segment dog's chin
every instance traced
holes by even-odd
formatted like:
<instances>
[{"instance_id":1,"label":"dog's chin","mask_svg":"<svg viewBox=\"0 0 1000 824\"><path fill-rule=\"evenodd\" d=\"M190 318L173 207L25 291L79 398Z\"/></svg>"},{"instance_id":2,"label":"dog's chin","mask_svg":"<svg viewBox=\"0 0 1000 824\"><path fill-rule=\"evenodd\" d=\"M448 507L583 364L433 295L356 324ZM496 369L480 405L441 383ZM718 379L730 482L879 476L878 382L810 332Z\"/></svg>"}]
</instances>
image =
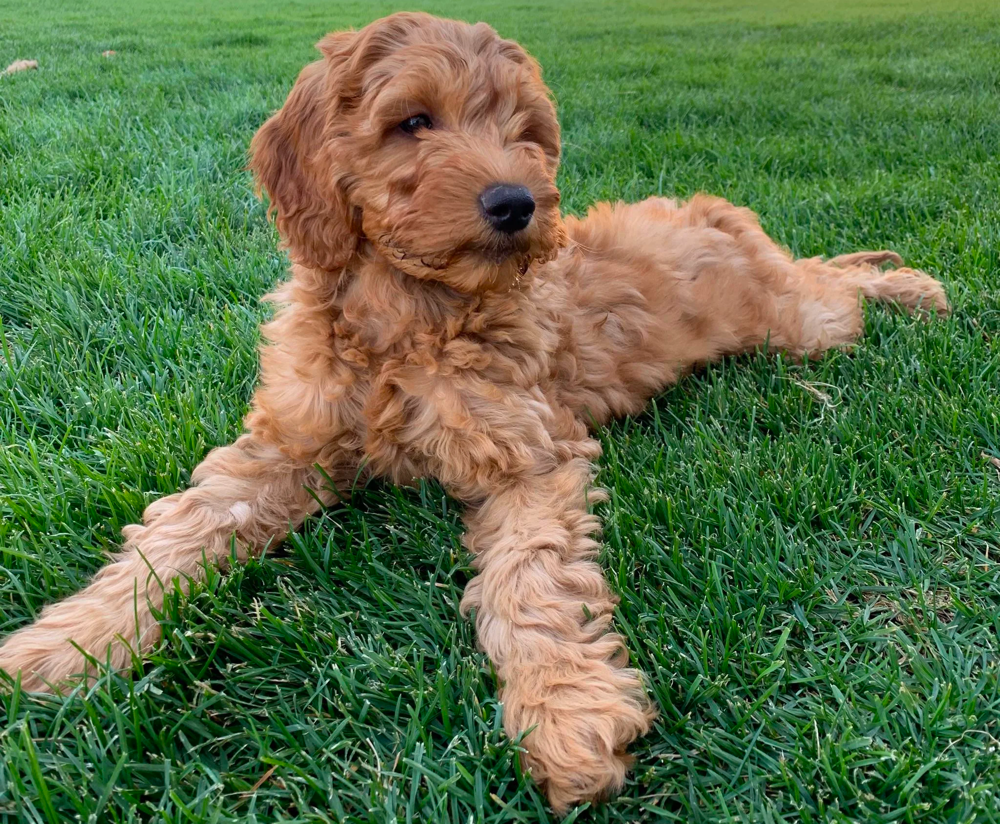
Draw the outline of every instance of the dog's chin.
<instances>
[{"instance_id":1,"label":"dog's chin","mask_svg":"<svg viewBox=\"0 0 1000 824\"><path fill-rule=\"evenodd\" d=\"M473 248L473 252L486 276L485 288L504 289L520 285L534 263L546 263L554 258L558 252L564 245L564 236L560 232L550 233L546 232L533 234L523 233L510 236L497 236Z\"/></svg>"},{"instance_id":2,"label":"dog's chin","mask_svg":"<svg viewBox=\"0 0 1000 824\"><path fill-rule=\"evenodd\" d=\"M546 243L544 237L531 237L526 234L496 237L475 246L462 256L462 268L469 267L468 277L463 278L469 285L469 291L510 291L527 283L533 264L549 261L559 249L558 242Z\"/></svg>"},{"instance_id":3,"label":"dog's chin","mask_svg":"<svg viewBox=\"0 0 1000 824\"><path fill-rule=\"evenodd\" d=\"M503 267L513 261L520 261L523 257L531 257L532 245L525 232L513 235L497 235L472 247L472 251L479 256L485 266Z\"/></svg>"},{"instance_id":4,"label":"dog's chin","mask_svg":"<svg viewBox=\"0 0 1000 824\"><path fill-rule=\"evenodd\" d=\"M406 249L383 234L376 245L398 270L420 279L441 282L461 292L474 293L493 291L508 291L523 285L533 262L547 261L557 249L557 244L540 244L526 235L502 236L467 244L457 249L429 252L419 252Z\"/></svg>"},{"instance_id":5,"label":"dog's chin","mask_svg":"<svg viewBox=\"0 0 1000 824\"><path fill-rule=\"evenodd\" d=\"M520 286L528 273L533 261L529 253L512 254L499 258L495 254L488 257L472 251L454 253L445 266L428 266L426 259L406 259L395 264L397 268L417 278L442 283L462 293L477 294L486 292L509 291Z\"/></svg>"}]
</instances>

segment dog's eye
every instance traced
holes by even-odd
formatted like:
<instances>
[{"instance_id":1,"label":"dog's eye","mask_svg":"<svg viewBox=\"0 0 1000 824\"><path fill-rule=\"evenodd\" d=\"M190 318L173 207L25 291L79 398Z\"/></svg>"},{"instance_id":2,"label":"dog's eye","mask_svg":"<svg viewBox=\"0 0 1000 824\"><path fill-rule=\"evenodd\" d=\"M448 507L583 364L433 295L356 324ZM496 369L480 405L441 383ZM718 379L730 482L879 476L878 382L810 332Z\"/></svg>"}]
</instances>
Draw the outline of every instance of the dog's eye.
<instances>
[{"instance_id":1,"label":"dog's eye","mask_svg":"<svg viewBox=\"0 0 1000 824\"><path fill-rule=\"evenodd\" d=\"M403 131L409 134L413 134L421 129L433 129L432 121L428 115L422 113L410 117L406 119L399 124L399 128Z\"/></svg>"}]
</instances>

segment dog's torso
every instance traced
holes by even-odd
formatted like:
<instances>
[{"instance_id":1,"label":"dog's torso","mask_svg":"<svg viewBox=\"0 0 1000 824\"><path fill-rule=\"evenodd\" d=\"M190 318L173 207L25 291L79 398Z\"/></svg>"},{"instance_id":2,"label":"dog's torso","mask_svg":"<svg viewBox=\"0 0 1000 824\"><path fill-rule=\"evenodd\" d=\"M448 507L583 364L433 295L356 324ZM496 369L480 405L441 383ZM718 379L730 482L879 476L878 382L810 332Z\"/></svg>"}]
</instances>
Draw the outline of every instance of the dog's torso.
<instances>
[{"instance_id":1,"label":"dog's torso","mask_svg":"<svg viewBox=\"0 0 1000 824\"><path fill-rule=\"evenodd\" d=\"M584 447L587 428L640 409L655 392L718 353L762 342L742 327L761 328L760 312L777 310L759 300L760 282L744 274L756 252L732 226L727 232L710 224L715 199L701 198L684 207L662 199L597 207L584 219L567 219L569 242L552 261L533 265L521 281L507 289L468 294L401 272L376 253L364 257L338 277L293 265L291 278L272 297L284 306L263 334L273 342L263 350L263 383L249 421L253 430L296 458L337 466L347 456L366 471L402 483L435 476L461 493L461 484L439 459L449 432L461 432L470 474L516 474L518 465L537 465L544 458L524 451L537 443L551 455L561 442L570 453L594 455L593 444ZM300 385L309 386L313 393L303 399ZM782 284L769 283L771 294ZM294 377L295 391L285 386Z\"/></svg>"}]
</instances>

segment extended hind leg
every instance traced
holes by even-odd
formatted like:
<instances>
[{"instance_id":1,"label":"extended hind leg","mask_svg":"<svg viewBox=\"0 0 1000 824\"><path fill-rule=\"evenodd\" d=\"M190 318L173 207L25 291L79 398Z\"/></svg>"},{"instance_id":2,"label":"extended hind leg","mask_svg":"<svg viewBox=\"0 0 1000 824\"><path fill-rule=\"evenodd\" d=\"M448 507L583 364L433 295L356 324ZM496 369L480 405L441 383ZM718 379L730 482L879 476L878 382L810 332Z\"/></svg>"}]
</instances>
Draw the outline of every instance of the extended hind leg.
<instances>
[{"instance_id":1,"label":"extended hind leg","mask_svg":"<svg viewBox=\"0 0 1000 824\"><path fill-rule=\"evenodd\" d=\"M903 259L891 250L857 252L838 256L824 262L819 257L796 261L798 267L819 281L854 291L867 299L897 304L908 311L928 313L933 310L940 314L947 314L950 310L943 284L921 271L902 266ZM886 271L880 267L885 264L900 267Z\"/></svg>"},{"instance_id":2,"label":"extended hind leg","mask_svg":"<svg viewBox=\"0 0 1000 824\"><path fill-rule=\"evenodd\" d=\"M737 251L725 288L713 291L714 302L736 296L738 311L731 314L740 321L734 347L722 350L722 354L733 354L762 346L772 351L783 351L797 357L813 357L829 349L853 345L863 332L863 313L857 288L842 276L848 271L818 258L796 260L764 231L753 211L712 196L698 195L684 206L680 218L693 228L708 227L722 234L717 242L723 248L722 236L730 239ZM843 257L838 263L863 268L871 278L871 267L895 259L892 253L875 252Z\"/></svg>"},{"instance_id":3,"label":"extended hind leg","mask_svg":"<svg viewBox=\"0 0 1000 824\"><path fill-rule=\"evenodd\" d=\"M948 309L941 285L924 274L906 269L884 272L878 267L902 262L894 252L859 252L824 262L818 258L796 260L764 232L753 212L716 197L698 195L685 204L657 197L637 204L598 204L582 219L566 218L574 249L560 260L572 313L572 342L556 376L560 402L589 423L640 410L648 398L693 369L724 357L763 348L809 358L829 349L852 346L863 334L863 298L894 301L910 309Z\"/></svg>"},{"instance_id":4,"label":"extended hind leg","mask_svg":"<svg viewBox=\"0 0 1000 824\"><path fill-rule=\"evenodd\" d=\"M859 292L864 298L895 303L910 311L947 313L949 309L947 298L941 283L923 272L901 266L904 260L893 250L861 251L837 256L825 262L818 258L796 260L793 265L805 279L805 297L809 302L821 297L836 305L829 307L837 314L839 301L834 294L816 295L809 287L811 281L847 290L855 297ZM722 231L736 239L756 262L777 270L784 269L791 260L787 252L780 247L762 230L756 217L751 211L710 196L700 195L692 199L686 208L692 222L705 224ZM887 264L900 268L884 272L880 267Z\"/></svg>"},{"instance_id":5,"label":"extended hind leg","mask_svg":"<svg viewBox=\"0 0 1000 824\"><path fill-rule=\"evenodd\" d=\"M921 311L925 313L933 310L942 315L949 313L949 305L943 284L921 271L902 266L903 259L893 251L873 252L860 252L838 256L830 260L827 265L839 269L835 276L839 282L857 290L867 299L894 303L912 312ZM884 272L879 267L886 262L900 268Z\"/></svg>"},{"instance_id":6,"label":"extended hind leg","mask_svg":"<svg viewBox=\"0 0 1000 824\"><path fill-rule=\"evenodd\" d=\"M801 324L800 346L790 348L806 356L814 355L827 349L851 344L861 335L863 322L861 298L893 303L911 311L948 313L949 307L942 283L923 273L906 267L883 272L879 267L886 263L897 265L903 261L894 251L873 251L843 255L826 262L816 258L795 261L798 277L793 280L798 296L797 312L787 313L792 322Z\"/></svg>"},{"instance_id":7,"label":"extended hind leg","mask_svg":"<svg viewBox=\"0 0 1000 824\"><path fill-rule=\"evenodd\" d=\"M788 291L778 299L782 305L774 330L769 330L769 346L771 350L785 351L797 357L816 357L826 350L852 346L863 334L863 310L857 291L843 288L841 284L815 277L812 272L801 271L790 277L787 283Z\"/></svg>"}]
</instances>

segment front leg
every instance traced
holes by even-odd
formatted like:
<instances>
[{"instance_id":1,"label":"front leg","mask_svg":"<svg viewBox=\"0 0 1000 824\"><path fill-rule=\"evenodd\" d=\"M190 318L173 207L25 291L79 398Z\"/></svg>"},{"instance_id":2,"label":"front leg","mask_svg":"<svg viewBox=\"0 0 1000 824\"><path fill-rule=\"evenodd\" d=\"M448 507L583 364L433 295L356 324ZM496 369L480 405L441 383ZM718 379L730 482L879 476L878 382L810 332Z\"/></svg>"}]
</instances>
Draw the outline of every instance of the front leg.
<instances>
[{"instance_id":1,"label":"front leg","mask_svg":"<svg viewBox=\"0 0 1000 824\"><path fill-rule=\"evenodd\" d=\"M265 331L276 341L262 352L262 382L247 420L249 432L230 445L213 450L192 472L192 487L148 504L141 523L124 527L125 546L112 563L105 566L81 592L45 608L38 619L0 642L0 670L21 678L22 688L39 691L64 688L98 674L92 660L120 669L131 664L134 655L148 652L161 635L158 619L166 593L179 584L186 591L191 582L204 579L206 564L241 562L283 538L323 505L332 503L356 476L360 457L351 447L349 375L340 379L334 363L318 356L311 336L324 317L304 301L285 308ZM331 397L348 400L340 407ZM308 351L310 361L299 356Z\"/></svg>"},{"instance_id":2,"label":"front leg","mask_svg":"<svg viewBox=\"0 0 1000 824\"><path fill-rule=\"evenodd\" d=\"M434 377L410 369L397 372L376 400L383 412L373 429L370 456L387 473L406 464L407 472L427 470L441 479L452 494L468 503L466 543L479 573L469 584L462 604L463 612L475 611L479 642L491 659L499 676L505 730L512 738L526 732L524 762L558 812L577 802L599 798L620 789L630 762L625 747L648 730L653 713L638 671L627 666L627 654L621 636L609 630L615 601L596 562L598 521L587 506L602 494L591 487L592 464L601 449L567 410L550 406L538 389L522 392L465 376Z\"/></svg>"},{"instance_id":3,"label":"front leg","mask_svg":"<svg viewBox=\"0 0 1000 824\"><path fill-rule=\"evenodd\" d=\"M474 554L478 576L469 583L463 602L463 612L475 610L478 640L493 662L500 679L505 731L513 737L527 730L525 761L533 777L545 790L554 810L562 811L575 802L603 797L621 789L630 761L625 748L648 729L653 714L638 671L626 666L628 655L621 636L609 630L616 599L610 591L595 558L600 547L593 537L600 525L585 506L600 495L589 487L590 467L584 459L573 460L545 473L524 477L495 492L468 514L466 544Z\"/></svg>"},{"instance_id":4,"label":"front leg","mask_svg":"<svg viewBox=\"0 0 1000 824\"><path fill-rule=\"evenodd\" d=\"M119 670L129 665L134 656L148 652L160 636L159 614L166 594L178 583L186 590L192 580L204 579L205 564L226 564L234 554L238 562L259 551L271 540L280 539L320 505L317 495L332 497L323 487L324 477L307 465L290 459L274 446L247 433L231 445L213 450L192 474L193 487L150 503L144 513L143 524L124 527L124 549L80 592L45 608L37 620L7 637L0 646L0 668L13 677L20 673L22 688L34 691L61 690L78 681L91 681L99 674L91 659Z\"/></svg>"}]
</instances>

